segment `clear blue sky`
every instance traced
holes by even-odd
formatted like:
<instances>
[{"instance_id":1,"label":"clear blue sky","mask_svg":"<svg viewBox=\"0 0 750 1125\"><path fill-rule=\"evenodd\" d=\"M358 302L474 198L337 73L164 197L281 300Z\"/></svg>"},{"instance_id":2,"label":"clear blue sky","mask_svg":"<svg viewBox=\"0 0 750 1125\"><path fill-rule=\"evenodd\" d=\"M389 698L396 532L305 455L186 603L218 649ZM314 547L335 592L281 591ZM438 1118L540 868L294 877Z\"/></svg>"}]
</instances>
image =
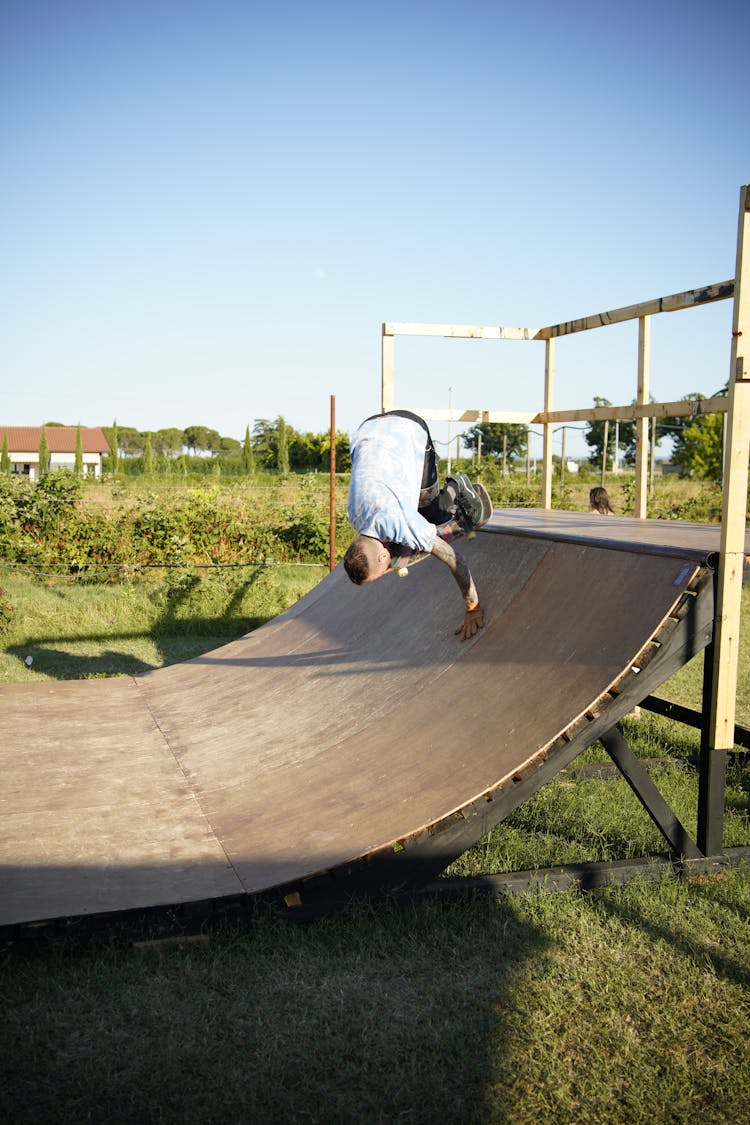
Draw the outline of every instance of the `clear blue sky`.
<instances>
[{"instance_id":1,"label":"clear blue sky","mask_svg":"<svg viewBox=\"0 0 750 1125\"><path fill-rule=\"evenodd\" d=\"M327 429L330 394L336 394L339 429L350 429L380 405L380 324L385 320L538 326L726 279L734 275L739 186L750 179L750 138L746 110L750 7L746 3L640 0L627 4L536 2L317 2L5 0L0 8L0 202L2 423L124 424L147 429L203 423L238 439L255 419L283 416L299 430ZM540 343L397 340L396 405L541 409L544 356ZM654 319L652 391L660 400L716 391L728 378L731 308L724 304ZM558 344L557 407L590 406L594 394L629 403L635 395L636 328L632 326L582 334Z\"/></svg>"}]
</instances>

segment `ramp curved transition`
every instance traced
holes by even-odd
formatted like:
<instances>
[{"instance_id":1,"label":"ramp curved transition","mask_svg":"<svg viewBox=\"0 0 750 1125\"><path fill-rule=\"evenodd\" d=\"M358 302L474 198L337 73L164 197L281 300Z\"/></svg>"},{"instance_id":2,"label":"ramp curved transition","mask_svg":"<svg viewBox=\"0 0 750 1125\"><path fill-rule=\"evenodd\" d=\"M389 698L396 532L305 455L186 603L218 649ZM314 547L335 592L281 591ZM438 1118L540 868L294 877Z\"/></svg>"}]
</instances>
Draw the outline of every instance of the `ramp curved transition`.
<instances>
[{"instance_id":1,"label":"ramp curved transition","mask_svg":"<svg viewBox=\"0 0 750 1125\"><path fill-rule=\"evenodd\" d=\"M402 580L393 575L364 588L353 587L340 567L289 611L245 637L196 659L138 676L89 681L15 685L0 689L2 793L0 812L0 926L271 892L291 902L338 902L355 892L430 879L710 640L712 616L711 552L718 548L718 529L665 523L656 536L651 522L564 513L496 512L487 529L461 549L472 567L487 615L486 628L463 645L453 634L463 612L454 583L443 566L429 558Z\"/></svg>"}]
</instances>

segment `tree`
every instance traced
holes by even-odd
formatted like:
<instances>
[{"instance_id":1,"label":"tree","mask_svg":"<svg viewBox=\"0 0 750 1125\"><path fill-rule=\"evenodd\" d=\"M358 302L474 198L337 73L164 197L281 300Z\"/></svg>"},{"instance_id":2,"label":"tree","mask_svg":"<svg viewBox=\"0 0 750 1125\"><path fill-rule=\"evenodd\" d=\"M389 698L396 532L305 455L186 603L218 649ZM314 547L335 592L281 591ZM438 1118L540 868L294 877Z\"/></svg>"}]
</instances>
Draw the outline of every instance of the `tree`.
<instances>
[{"instance_id":1,"label":"tree","mask_svg":"<svg viewBox=\"0 0 750 1125\"><path fill-rule=\"evenodd\" d=\"M118 470L119 454L119 435L117 422L115 418L111 429L110 436L106 434L110 448L110 462L113 476L116 476Z\"/></svg>"},{"instance_id":2,"label":"tree","mask_svg":"<svg viewBox=\"0 0 750 1125\"><path fill-rule=\"evenodd\" d=\"M83 449L81 429L80 423L78 423L76 433L74 465L74 471L78 476L82 476L84 467L83 456Z\"/></svg>"},{"instance_id":3,"label":"tree","mask_svg":"<svg viewBox=\"0 0 750 1125\"><path fill-rule=\"evenodd\" d=\"M46 435L46 427L42 425L38 452L39 474L40 480L49 471L50 463L50 453Z\"/></svg>"},{"instance_id":4,"label":"tree","mask_svg":"<svg viewBox=\"0 0 750 1125\"><path fill-rule=\"evenodd\" d=\"M283 417L279 416L273 423L265 419L256 420L253 429L252 445L256 458L265 468L274 469L281 473L289 473L289 447L297 433L287 425Z\"/></svg>"},{"instance_id":5,"label":"tree","mask_svg":"<svg viewBox=\"0 0 750 1125\"><path fill-rule=\"evenodd\" d=\"M140 433L138 430L132 427L119 427L118 434L118 446L126 456L137 456L143 454L145 446L145 435Z\"/></svg>"},{"instance_id":6,"label":"tree","mask_svg":"<svg viewBox=\"0 0 750 1125\"><path fill-rule=\"evenodd\" d=\"M185 444L194 456L197 452L206 452L209 448L209 431L206 426L192 425L185 428L184 432L185 440Z\"/></svg>"},{"instance_id":7,"label":"tree","mask_svg":"<svg viewBox=\"0 0 750 1125\"><path fill-rule=\"evenodd\" d=\"M349 436L346 432L337 431L335 437L336 465L336 472L348 472L351 468L351 462ZM314 439L317 461L313 467L318 468L325 472L330 471L330 431L326 431L323 435L304 435L309 439Z\"/></svg>"},{"instance_id":8,"label":"tree","mask_svg":"<svg viewBox=\"0 0 750 1125\"><path fill-rule=\"evenodd\" d=\"M255 464L254 453L251 441L249 425L247 425L242 450L242 459L243 471L246 475L250 475L254 472Z\"/></svg>"},{"instance_id":9,"label":"tree","mask_svg":"<svg viewBox=\"0 0 750 1125\"><path fill-rule=\"evenodd\" d=\"M182 430L175 428L163 428L152 434L152 448L154 453L167 457L174 457L180 454L185 444L185 435Z\"/></svg>"},{"instance_id":10,"label":"tree","mask_svg":"<svg viewBox=\"0 0 750 1125\"><path fill-rule=\"evenodd\" d=\"M675 459L680 466L681 475L720 482L722 478L723 454L723 415L717 414L694 416L682 430L675 448Z\"/></svg>"},{"instance_id":11,"label":"tree","mask_svg":"<svg viewBox=\"0 0 750 1125\"><path fill-rule=\"evenodd\" d=\"M699 425L708 416L699 414L700 406L696 406L696 411L692 414L664 418L664 426L673 441L672 460L682 467L684 475L692 475L695 468L694 464L686 467L686 458L690 460L696 455L696 440L700 443L694 430L687 442L689 448L686 448L686 436L688 429L692 429L696 421ZM705 401L706 396L699 392L690 392L679 401L700 403ZM721 397L726 395L728 390L728 383L722 388L710 397ZM705 436L710 444L710 427ZM720 475L709 479L721 479Z\"/></svg>"},{"instance_id":12,"label":"tree","mask_svg":"<svg viewBox=\"0 0 750 1125\"><path fill-rule=\"evenodd\" d=\"M153 475L154 469L154 461L151 437L151 433L146 433L143 462L143 469L144 475L150 476Z\"/></svg>"},{"instance_id":13,"label":"tree","mask_svg":"<svg viewBox=\"0 0 750 1125\"><path fill-rule=\"evenodd\" d=\"M185 443L194 456L197 452L210 452L214 454L219 452L221 448L221 437L217 431L205 426L197 425L192 425L185 428L184 433Z\"/></svg>"},{"instance_id":14,"label":"tree","mask_svg":"<svg viewBox=\"0 0 750 1125\"><path fill-rule=\"evenodd\" d=\"M287 426L283 416L279 416L276 421L275 430L276 464L278 472L285 475L289 473L289 436Z\"/></svg>"},{"instance_id":15,"label":"tree","mask_svg":"<svg viewBox=\"0 0 750 1125\"><path fill-rule=\"evenodd\" d=\"M584 435L586 443L593 449L588 461L597 464L601 463L604 450L604 442L605 428L607 432L607 459L614 459L616 435L618 440L618 452L623 454L626 462L633 463L635 459L635 444L636 430L634 421L619 420L619 426L614 420L610 420L608 426L605 421L595 421L587 423L587 429ZM594 396L594 406L597 408L613 406L608 399L599 396Z\"/></svg>"},{"instance_id":16,"label":"tree","mask_svg":"<svg viewBox=\"0 0 750 1125\"><path fill-rule=\"evenodd\" d=\"M527 429L525 425L510 423L477 423L463 434L463 444L465 448L472 449L477 446L480 435L482 454L492 456L501 461L505 455L509 458L516 457L525 457L527 446Z\"/></svg>"},{"instance_id":17,"label":"tree","mask_svg":"<svg viewBox=\"0 0 750 1125\"><path fill-rule=\"evenodd\" d=\"M330 444L329 436L308 432L304 434L293 431L288 443L289 449L289 463L293 469L303 471L311 471L328 468L330 458L328 452ZM290 427L286 427L289 434ZM324 449L326 454L324 463Z\"/></svg>"},{"instance_id":18,"label":"tree","mask_svg":"<svg viewBox=\"0 0 750 1125\"><path fill-rule=\"evenodd\" d=\"M272 423L265 419L256 419L252 431L252 446L256 460L265 468L273 468L275 463L275 455L273 441L274 428Z\"/></svg>"},{"instance_id":19,"label":"tree","mask_svg":"<svg viewBox=\"0 0 750 1125\"><path fill-rule=\"evenodd\" d=\"M2 451L0 455L0 473L4 476L11 476L11 464L8 447L7 433L3 435Z\"/></svg>"},{"instance_id":20,"label":"tree","mask_svg":"<svg viewBox=\"0 0 750 1125\"><path fill-rule=\"evenodd\" d=\"M240 454L241 448L241 444L237 439L230 437L223 436L219 438L218 453L231 457Z\"/></svg>"}]
</instances>

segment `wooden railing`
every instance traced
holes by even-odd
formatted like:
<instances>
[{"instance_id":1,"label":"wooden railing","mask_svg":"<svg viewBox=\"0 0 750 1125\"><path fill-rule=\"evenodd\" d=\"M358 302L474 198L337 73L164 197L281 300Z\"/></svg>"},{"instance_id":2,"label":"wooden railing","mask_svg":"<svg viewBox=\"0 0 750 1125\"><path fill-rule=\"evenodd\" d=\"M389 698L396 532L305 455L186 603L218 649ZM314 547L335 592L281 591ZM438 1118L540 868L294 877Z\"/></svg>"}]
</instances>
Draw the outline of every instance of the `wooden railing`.
<instances>
[{"instance_id":1,"label":"wooden railing","mask_svg":"<svg viewBox=\"0 0 750 1125\"><path fill-rule=\"evenodd\" d=\"M384 323L382 327L382 370L381 399L383 411L394 409L394 340L400 335L506 340L545 341L544 401L541 410L518 412L467 409L411 408L427 419L457 422L505 422L543 425L542 504L551 508L552 488L552 434L554 425L576 421L635 420L636 447L635 478L635 516L646 519L649 438L648 423L651 418L724 412L725 425L722 529L714 639L714 668L709 745L711 749L731 748L735 721L735 704L750 446L750 237L750 185L740 188L735 277L730 280L541 328L439 324ZM734 302L730 372L726 396L675 402L650 402L650 337L652 316L730 299ZM554 411L555 342L562 337L631 320L638 320L638 356L635 400L632 404ZM710 802L710 793L701 798Z\"/></svg>"}]
</instances>

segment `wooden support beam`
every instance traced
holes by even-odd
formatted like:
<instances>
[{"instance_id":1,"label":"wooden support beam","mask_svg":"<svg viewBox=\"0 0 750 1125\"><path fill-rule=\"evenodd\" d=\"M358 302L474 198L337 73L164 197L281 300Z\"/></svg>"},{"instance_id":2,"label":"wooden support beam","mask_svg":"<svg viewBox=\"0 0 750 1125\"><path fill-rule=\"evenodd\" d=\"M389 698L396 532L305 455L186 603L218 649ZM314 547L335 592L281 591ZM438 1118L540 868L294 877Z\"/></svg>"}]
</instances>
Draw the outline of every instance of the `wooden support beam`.
<instances>
[{"instance_id":1,"label":"wooden support beam","mask_svg":"<svg viewBox=\"0 0 750 1125\"><path fill-rule=\"evenodd\" d=\"M387 327L384 323L382 334L381 396L381 410L385 412L394 409L394 382L395 378L394 361L394 340L393 335L386 332Z\"/></svg>"},{"instance_id":2,"label":"wooden support beam","mask_svg":"<svg viewBox=\"0 0 750 1125\"><path fill-rule=\"evenodd\" d=\"M551 510L552 504L552 452L553 428L551 422L545 422L543 430L542 491L542 508ZM545 376L544 399L544 411L549 413L552 409L554 392L555 360L555 343L553 339L548 339L545 346Z\"/></svg>"},{"instance_id":3,"label":"wooden support beam","mask_svg":"<svg viewBox=\"0 0 750 1125\"><path fill-rule=\"evenodd\" d=\"M488 411L472 409L446 408L435 408L410 406L406 408L427 420L463 423L475 423L500 422L526 425L534 421L537 416L535 412Z\"/></svg>"},{"instance_id":4,"label":"wooden support beam","mask_svg":"<svg viewBox=\"0 0 750 1125\"><path fill-rule=\"evenodd\" d=\"M734 294L734 279L708 286L650 300L636 304L558 324L537 329L535 338L548 339L571 334L664 312L671 312L731 298Z\"/></svg>"},{"instance_id":5,"label":"wooden support beam","mask_svg":"<svg viewBox=\"0 0 750 1125\"><path fill-rule=\"evenodd\" d=\"M716 655L716 635L704 652L701 736L699 762L699 779L697 829L697 844L705 855L718 855L723 851L724 817L727 753L725 749L713 749L711 743L711 718L714 712L714 670Z\"/></svg>"},{"instance_id":6,"label":"wooden support beam","mask_svg":"<svg viewBox=\"0 0 750 1125\"><path fill-rule=\"evenodd\" d=\"M750 459L750 184L741 188L738 228L731 357L729 381L729 407L726 430L726 452L716 620L715 626L712 707L709 731L709 748L712 752L732 747L735 720L741 604L748 483L748 463Z\"/></svg>"},{"instance_id":7,"label":"wooden support beam","mask_svg":"<svg viewBox=\"0 0 750 1125\"><path fill-rule=\"evenodd\" d=\"M532 891L541 894L550 894L574 889L585 892L607 886L622 886L634 880L651 882L663 880L667 875L692 879L719 877L728 869L747 866L750 861L750 847L729 848L723 855L674 861L666 857L656 857L597 862L587 861L576 864L472 877L440 878L410 894L419 901L433 898L465 900L469 896L507 897Z\"/></svg>"},{"instance_id":8,"label":"wooden support beam","mask_svg":"<svg viewBox=\"0 0 750 1125\"><path fill-rule=\"evenodd\" d=\"M475 339L512 340L532 340L537 338L538 329L534 328L503 326L489 326L390 322L383 325L384 334L390 336L400 335Z\"/></svg>"},{"instance_id":9,"label":"wooden support beam","mask_svg":"<svg viewBox=\"0 0 750 1125\"><path fill-rule=\"evenodd\" d=\"M635 430L636 446L634 512L636 518L645 519L647 514L648 480L648 416L641 414L637 417ZM639 320L638 347L638 368L636 405L641 409L648 404L650 393L650 316L641 316Z\"/></svg>"},{"instance_id":10,"label":"wooden support beam","mask_svg":"<svg viewBox=\"0 0 750 1125\"><path fill-rule=\"evenodd\" d=\"M687 858L699 858L702 854L698 847L665 800L643 764L635 755L622 734L616 726L600 737L601 743L616 765L652 820L669 844L675 856L683 856Z\"/></svg>"},{"instance_id":11,"label":"wooden support beam","mask_svg":"<svg viewBox=\"0 0 750 1125\"><path fill-rule=\"evenodd\" d=\"M500 423L553 425L579 421L631 420L644 419L646 424L649 418L680 416L697 416L715 413L726 413L728 409L728 398L723 396L700 400L682 400L664 403L648 403L619 406L575 408L567 410L517 411L487 410L463 408L437 408L414 406L407 407L427 420L461 423Z\"/></svg>"},{"instance_id":12,"label":"wooden support beam","mask_svg":"<svg viewBox=\"0 0 750 1125\"><path fill-rule=\"evenodd\" d=\"M682 416L683 417L728 412L728 400L727 396L718 396L713 398L684 400L662 403L651 403L583 408L554 411L542 411L534 415L531 420L536 424L551 423L564 423L578 421L631 420L642 418Z\"/></svg>"}]
</instances>

